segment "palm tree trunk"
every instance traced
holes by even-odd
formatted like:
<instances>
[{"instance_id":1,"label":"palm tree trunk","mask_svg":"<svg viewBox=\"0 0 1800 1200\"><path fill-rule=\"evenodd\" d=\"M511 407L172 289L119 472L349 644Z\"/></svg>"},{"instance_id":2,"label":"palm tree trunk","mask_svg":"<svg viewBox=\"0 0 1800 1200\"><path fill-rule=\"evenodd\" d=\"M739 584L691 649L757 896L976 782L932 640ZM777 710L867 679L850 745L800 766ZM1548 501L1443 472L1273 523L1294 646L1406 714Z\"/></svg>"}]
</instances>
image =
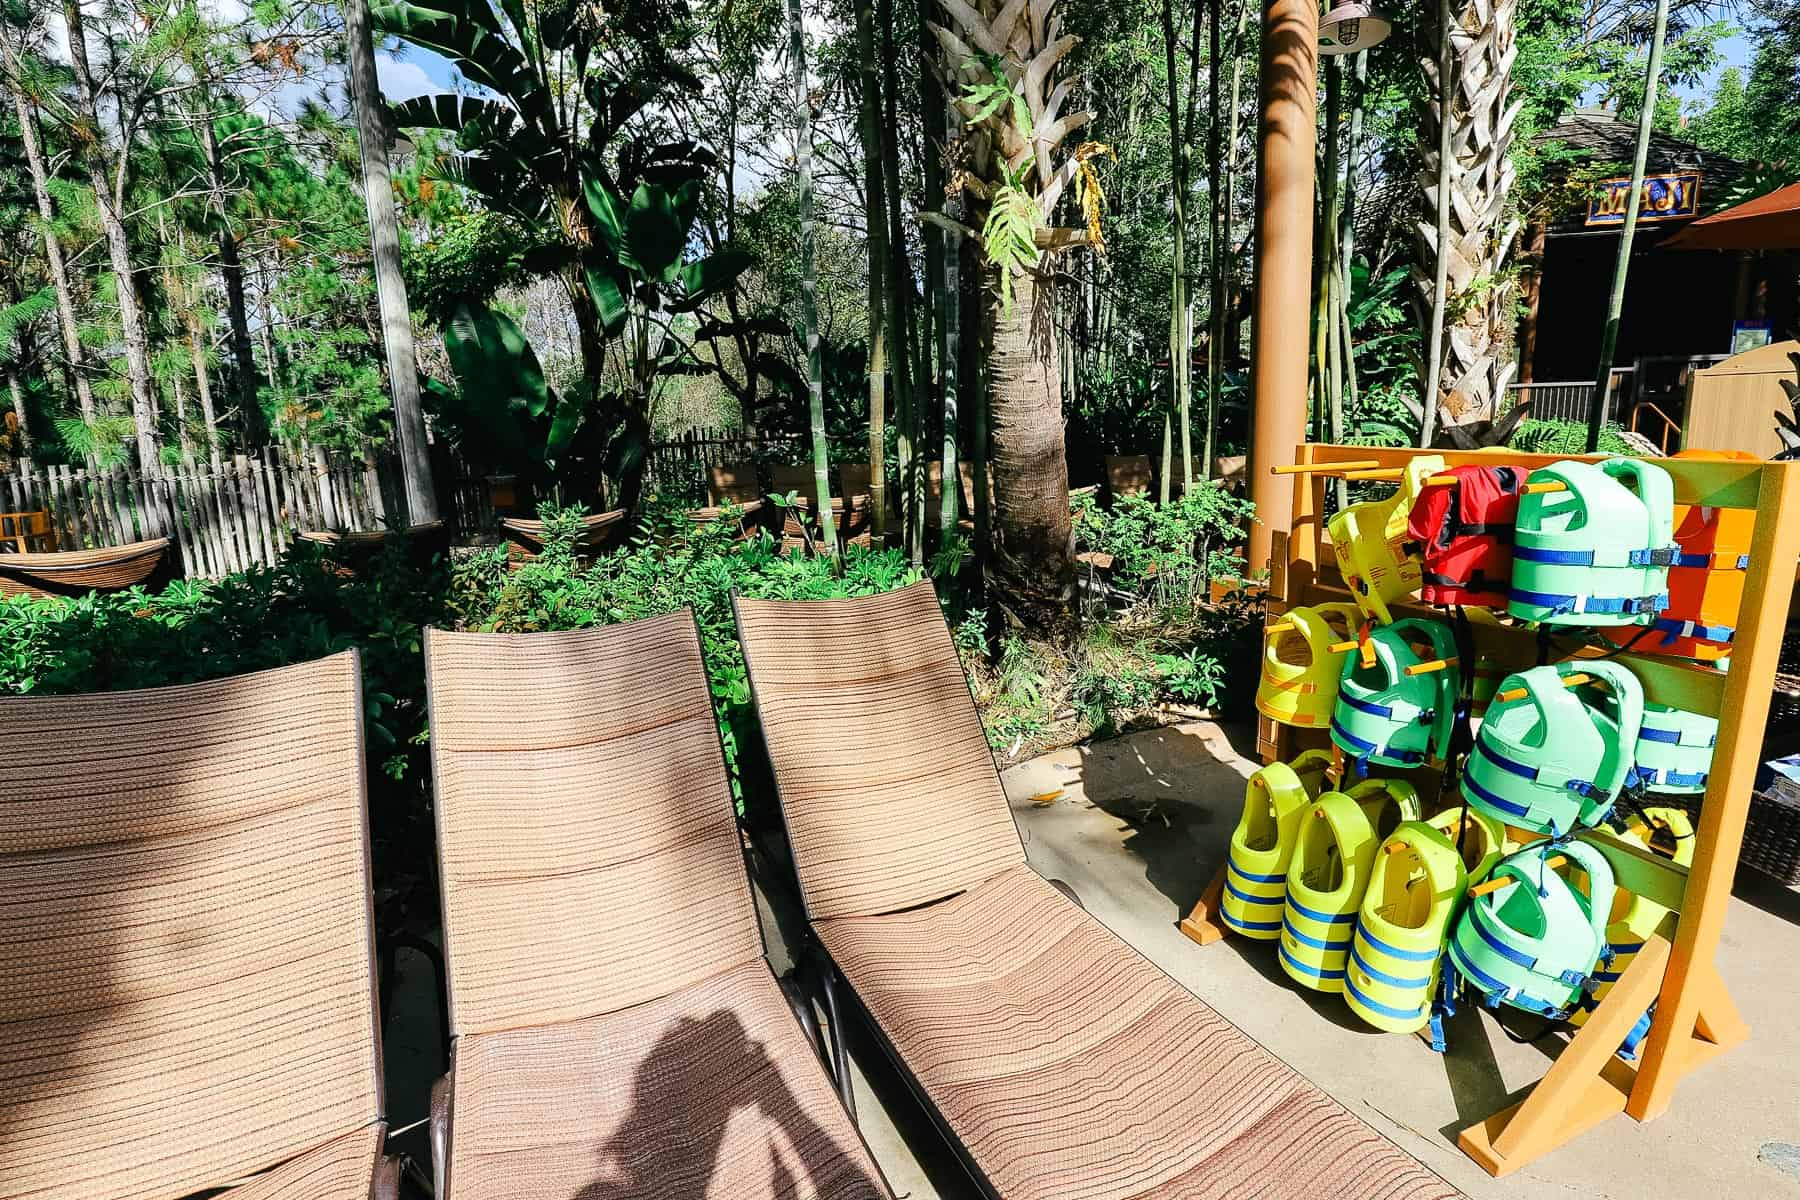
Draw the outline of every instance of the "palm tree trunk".
<instances>
[{"instance_id":1,"label":"palm tree trunk","mask_svg":"<svg viewBox=\"0 0 1800 1200\"><path fill-rule=\"evenodd\" d=\"M9 39L0 35L0 48L5 54L6 76L32 181L35 201L40 221L46 264L56 300L58 322L68 371L82 420L92 423L97 415L91 385L86 373L70 279L61 247L52 227L56 213L48 188L48 174L39 139L37 111L16 82L19 66Z\"/></svg>"},{"instance_id":2,"label":"palm tree trunk","mask_svg":"<svg viewBox=\"0 0 1800 1200\"><path fill-rule=\"evenodd\" d=\"M1072 539L1054 312L1054 277L1022 274L1013 281L1014 303L1010 313L1001 306L997 287L991 289L987 307L994 480L996 494L991 571L1003 594L1015 602L1028 629L1059 628L1069 620L1074 581L1071 547Z\"/></svg>"},{"instance_id":3,"label":"palm tree trunk","mask_svg":"<svg viewBox=\"0 0 1800 1200\"><path fill-rule=\"evenodd\" d=\"M367 0L348 0L345 16L352 91L355 104L365 200L370 224L372 254L395 420L395 436L404 479L408 519L413 526L436 523L438 512L418 383L418 372L410 315L401 268L397 221L394 209L383 104L377 83Z\"/></svg>"},{"instance_id":4,"label":"palm tree trunk","mask_svg":"<svg viewBox=\"0 0 1800 1200\"><path fill-rule=\"evenodd\" d=\"M788 0L789 50L793 92L803 332L807 351L809 408L815 490L824 551L836 561L840 558L829 484L829 456L822 381L822 363L818 313L812 178L812 118L800 0ZM845 497L845 513L849 514L850 498Z\"/></svg>"},{"instance_id":5,"label":"palm tree trunk","mask_svg":"<svg viewBox=\"0 0 1800 1200\"><path fill-rule=\"evenodd\" d=\"M81 0L64 0L67 41L76 87L76 110L92 132L93 141L84 156L90 184L96 197L96 210L116 284L116 295L140 465L148 470L158 461L154 391L148 343L121 206L122 177L106 155L104 129L99 118L96 86L87 55ZM131 148L125 145L118 153L127 155Z\"/></svg>"},{"instance_id":6,"label":"palm tree trunk","mask_svg":"<svg viewBox=\"0 0 1800 1200\"><path fill-rule=\"evenodd\" d=\"M856 0L855 25L862 93L859 99L859 126L865 169L864 202L865 233L868 246L868 384L869 456L872 528L878 540L886 537L890 529L885 462L887 331L885 308L887 258L886 205L879 126L881 109L879 78L875 63L871 0Z\"/></svg>"}]
</instances>

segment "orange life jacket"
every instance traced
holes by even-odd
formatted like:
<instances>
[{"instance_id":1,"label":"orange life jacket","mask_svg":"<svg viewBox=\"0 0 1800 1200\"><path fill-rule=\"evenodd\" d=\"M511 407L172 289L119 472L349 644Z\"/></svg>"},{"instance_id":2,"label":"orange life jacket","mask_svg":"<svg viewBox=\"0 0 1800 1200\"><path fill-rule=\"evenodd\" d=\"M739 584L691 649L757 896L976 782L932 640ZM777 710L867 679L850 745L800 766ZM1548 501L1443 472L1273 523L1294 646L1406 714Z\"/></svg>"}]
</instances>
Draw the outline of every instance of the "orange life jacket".
<instances>
[{"instance_id":1,"label":"orange life jacket","mask_svg":"<svg viewBox=\"0 0 1800 1200\"><path fill-rule=\"evenodd\" d=\"M1601 631L1616 644L1631 645L1635 651L1712 662L1730 654L1743 593L1755 516L1754 511L1693 506L1676 506L1674 540L1680 552L1668 570L1668 604L1654 619L1649 632L1628 626L1606 628ZM1761 461L1757 456L1739 451L1685 450L1673 457L1709 461Z\"/></svg>"},{"instance_id":2,"label":"orange life jacket","mask_svg":"<svg viewBox=\"0 0 1800 1200\"><path fill-rule=\"evenodd\" d=\"M1513 531L1526 472L1518 467L1463 465L1448 471L1459 481L1453 486L1424 487L1408 516L1408 535L1423 545L1422 601L1430 604L1506 608L1511 572Z\"/></svg>"}]
</instances>

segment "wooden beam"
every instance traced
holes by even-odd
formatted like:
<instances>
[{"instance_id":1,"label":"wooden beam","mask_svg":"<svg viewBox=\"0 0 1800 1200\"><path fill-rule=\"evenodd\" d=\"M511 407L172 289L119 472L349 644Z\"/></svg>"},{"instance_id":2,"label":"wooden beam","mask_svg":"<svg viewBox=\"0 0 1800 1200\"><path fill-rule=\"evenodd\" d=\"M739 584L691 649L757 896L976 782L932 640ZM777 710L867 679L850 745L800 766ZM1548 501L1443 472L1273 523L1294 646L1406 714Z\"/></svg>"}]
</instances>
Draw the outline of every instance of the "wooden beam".
<instances>
[{"instance_id":1,"label":"wooden beam","mask_svg":"<svg viewBox=\"0 0 1800 1200\"><path fill-rule=\"evenodd\" d=\"M1222 939L1228 932L1220 917L1219 912L1228 871L1227 865L1222 862L1214 877L1192 910L1179 924L1181 932L1200 945L1208 945Z\"/></svg>"},{"instance_id":2,"label":"wooden beam","mask_svg":"<svg viewBox=\"0 0 1800 1200\"><path fill-rule=\"evenodd\" d=\"M1622 1111L1632 1086L1633 1070L1614 1056L1630 1030L1656 996L1669 958L1670 943L1658 934L1651 936L1588 1020L1561 1051L1541 1081L1518 1103L1460 1131L1457 1144L1492 1176L1504 1176Z\"/></svg>"},{"instance_id":3,"label":"wooden beam","mask_svg":"<svg viewBox=\"0 0 1800 1200\"><path fill-rule=\"evenodd\" d=\"M1729 901L1743 835L1788 614L1791 586L1790 564L1800 557L1800 463L1760 464L1758 518L1752 537L1749 565L1730 670L1725 679L1721 710L1729 716L1721 722L1706 794L1701 806L1687 902L1679 920L1668 973L1627 1111L1641 1121L1663 1114L1686 1067L1685 1044L1697 1030Z\"/></svg>"}]
</instances>

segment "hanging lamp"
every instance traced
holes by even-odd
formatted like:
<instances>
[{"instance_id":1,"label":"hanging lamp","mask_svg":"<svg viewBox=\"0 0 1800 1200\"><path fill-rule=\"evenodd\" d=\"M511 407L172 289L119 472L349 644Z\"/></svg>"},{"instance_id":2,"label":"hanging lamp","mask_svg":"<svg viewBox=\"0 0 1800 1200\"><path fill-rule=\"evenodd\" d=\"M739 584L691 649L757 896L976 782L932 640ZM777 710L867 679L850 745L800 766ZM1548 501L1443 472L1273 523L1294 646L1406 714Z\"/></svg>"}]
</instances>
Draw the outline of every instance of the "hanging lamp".
<instances>
[{"instance_id":1,"label":"hanging lamp","mask_svg":"<svg viewBox=\"0 0 1800 1200\"><path fill-rule=\"evenodd\" d=\"M1388 15L1362 0L1348 0L1329 10L1321 20L1319 28L1319 49L1322 54L1331 55L1351 54L1369 49L1385 40L1391 31L1392 23Z\"/></svg>"}]
</instances>

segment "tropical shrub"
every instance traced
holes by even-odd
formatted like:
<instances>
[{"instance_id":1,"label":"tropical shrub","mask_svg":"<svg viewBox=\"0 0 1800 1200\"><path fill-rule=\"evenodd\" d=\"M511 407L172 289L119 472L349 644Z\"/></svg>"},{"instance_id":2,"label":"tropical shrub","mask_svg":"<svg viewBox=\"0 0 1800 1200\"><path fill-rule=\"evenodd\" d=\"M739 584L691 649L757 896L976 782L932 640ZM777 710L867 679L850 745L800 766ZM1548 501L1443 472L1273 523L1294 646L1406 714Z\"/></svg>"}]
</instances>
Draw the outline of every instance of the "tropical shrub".
<instances>
[{"instance_id":1,"label":"tropical shrub","mask_svg":"<svg viewBox=\"0 0 1800 1200\"><path fill-rule=\"evenodd\" d=\"M1239 575L1244 562L1238 553L1255 505L1214 484L1199 484L1186 494L1162 506L1146 496L1119 496L1109 508L1102 508L1091 495L1080 495L1071 500L1078 551L1097 551L1113 556L1112 583L1163 605L1191 606L1204 598L1212 578Z\"/></svg>"}]
</instances>

